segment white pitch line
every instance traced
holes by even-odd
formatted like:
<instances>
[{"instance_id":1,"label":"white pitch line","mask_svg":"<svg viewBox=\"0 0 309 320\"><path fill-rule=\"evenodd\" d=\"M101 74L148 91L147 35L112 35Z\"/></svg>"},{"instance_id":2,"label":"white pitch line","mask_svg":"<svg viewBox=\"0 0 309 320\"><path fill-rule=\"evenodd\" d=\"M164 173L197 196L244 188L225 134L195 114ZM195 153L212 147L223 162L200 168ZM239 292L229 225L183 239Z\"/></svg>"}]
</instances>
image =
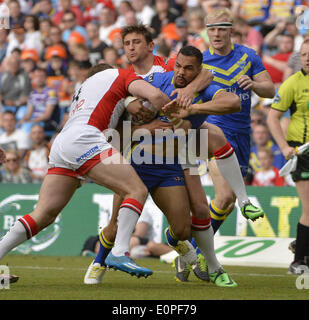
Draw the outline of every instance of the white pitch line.
<instances>
[{"instance_id":1,"label":"white pitch line","mask_svg":"<svg viewBox=\"0 0 309 320\"><path fill-rule=\"evenodd\" d=\"M11 268L22 269L41 270L52 270L59 271L70 270L81 271L85 271L88 269L86 268L80 268L60 267L50 267L32 266L14 266ZM276 274L268 274L250 273L246 274L242 273L234 273L229 273L229 274L235 276L242 276L244 275L254 277L284 277L288 276L288 274L284 275ZM173 274L175 272L171 271L156 270L153 272L158 273L169 273Z\"/></svg>"}]
</instances>

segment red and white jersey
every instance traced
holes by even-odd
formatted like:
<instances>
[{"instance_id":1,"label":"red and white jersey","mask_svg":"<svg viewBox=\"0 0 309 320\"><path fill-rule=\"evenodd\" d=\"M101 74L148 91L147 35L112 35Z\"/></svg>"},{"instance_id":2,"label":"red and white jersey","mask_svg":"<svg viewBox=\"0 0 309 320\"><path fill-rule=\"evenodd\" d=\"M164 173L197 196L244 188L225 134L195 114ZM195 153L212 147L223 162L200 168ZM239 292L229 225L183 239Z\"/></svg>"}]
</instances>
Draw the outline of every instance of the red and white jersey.
<instances>
[{"instance_id":1,"label":"red and white jersey","mask_svg":"<svg viewBox=\"0 0 309 320\"><path fill-rule=\"evenodd\" d=\"M75 93L72 100L69 118L63 130L65 130L71 126L91 125L102 131L108 129L117 105L128 95L128 86L133 80L142 79L129 70L119 69L108 69L98 73L87 79Z\"/></svg>"},{"instance_id":2,"label":"red and white jersey","mask_svg":"<svg viewBox=\"0 0 309 320\"><path fill-rule=\"evenodd\" d=\"M152 68L145 74L137 74L140 76L143 78L144 78L150 75L150 74L158 72L161 73L172 71L173 71L176 58L172 59L165 58L158 56L154 56L154 60ZM134 69L131 65L130 70L132 70L134 73Z\"/></svg>"}]
</instances>

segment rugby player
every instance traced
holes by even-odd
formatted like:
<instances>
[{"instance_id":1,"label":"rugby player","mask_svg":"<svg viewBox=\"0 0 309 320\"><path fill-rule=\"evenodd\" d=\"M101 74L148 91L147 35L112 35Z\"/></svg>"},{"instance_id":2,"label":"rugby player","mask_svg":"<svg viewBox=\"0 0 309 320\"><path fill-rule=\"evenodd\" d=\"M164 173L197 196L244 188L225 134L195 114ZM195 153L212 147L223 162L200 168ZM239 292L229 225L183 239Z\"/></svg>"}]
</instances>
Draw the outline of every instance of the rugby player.
<instances>
[{"instance_id":1,"label":"rugby player","mask_svg":"<svg viewBox=\"0 0 309 320\"><path fill-rule=\"evenodd\" d=\"M210 48L203 53L203 67L211 71L214 75L213 83L230 92L235 92L241 99L241 112L220 116L212 115L207 118L207 122L201 128L211 128L214 124L221 129L235 152L234 161L238 160L242 175L246 176L248 168L250 149L250 129L251 91L255 92L259 97L272 98L276 92L271 79L257 53L253 50L245 46L232 43L231 38L233 22L231 12L226 8L215 9L206 16L206 27L210 42ZM215 233L233 209L237 194L238 203L244 217L253 221L264 215L263 210L252 205L246 198L246 193L244 183L238 183L238 172L229 170L224 159L218 159L209 161L209 171L215 188L215 197L210 204L211 222ZM192 202L191 207L192 212L197 216L199 211L204 211L205 204L202 200L204 195L194 190L199 190L200 181L195 176L188 174L188 168L185 172L186 184L190 190L194 191L191 198ZM185 264L180 258L177 265L180 272L185 268ZM209 141L213 141L212 132L209 129ZM196 246L193 238L191 243ZM199 254L200 259L204 258Z\"/></svg>"},{"instance_id":2,"label":"rugby player","mask_svg":"<svg viewBox=\"0 0 309 320\"><path fill-rule=\"evenodd\" d=\"M87 79L73 96L69 119L53 143L49 159L49 170L41 186L38 203L32 212L21 217L4 236L0 242L0 259L17 246L34 236L43 229L54 222L60 212L70 200L76 190L80 185L80 180L84 175L98 184L106 187L120 195L124 199L118 214L124 217L135 212L141 213L148 193L147 189L133 169L117 150L113 149L104 136L103 131L107 129L117 103L129 93L150 101L159 109L170 100L165 94L128 70L113 69L108 65L104 64L96 67L97 73ZM125 218L123 226L120 222L118 226L123 233L132 234L135 224L130 226ZM144 268L144 276L152 274L151 270ZM132 265L136 264L132 260Z\"/></svg>"}]
</instances>

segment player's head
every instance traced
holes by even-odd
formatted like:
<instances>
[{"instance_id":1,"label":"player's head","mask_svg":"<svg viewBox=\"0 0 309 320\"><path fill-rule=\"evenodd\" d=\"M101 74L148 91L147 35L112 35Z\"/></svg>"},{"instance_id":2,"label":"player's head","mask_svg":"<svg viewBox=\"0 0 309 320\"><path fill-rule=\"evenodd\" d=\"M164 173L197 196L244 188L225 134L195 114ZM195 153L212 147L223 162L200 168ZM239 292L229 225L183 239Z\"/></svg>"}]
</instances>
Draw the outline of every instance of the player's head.
<instances>
[{"instance_id":1,"label":"player's head","mask_svg":"<svg viewBox=\"0 0 309 320\"><path fill-rule=\"evenodd\" d=\"M87 78L88 78L92 76L99 72L109 69L113 69L113 67L108 64L104 63L100 63L102 64L98 64L94 66L89 69Z\"/></svg>"},{"instance_id":2,"label":"player's head","mask_svg":"<svg viewBox=\"0 0 309 320\"><path fill-rule=\"evenodd\" d=\"M198 75L202 68L202 62L203 58L202 54L198 48L191 46L186 46L181 48L177 56L174 67L174 81L175 87L180 88L186 87L194 78Z\"/></svg>"},{"instance_id":3,"label":"player's head","mask_svg":"<svg viewBox=\"0 0 309 320\"><path fill-rule=\"evenodd\" d=\"M134 25L128 26L123 28L121 32L125 54L127 58L130 63L134 64L142 61L150 55L152 55L153 49L154 49L154 45L151 32L143 25Z\"/></svg>"},{"instance_id":4,"label":"player's head","mask_svg":"<svg viewBox=\"0 0 309 320\"><path fill-rule=\"evenodd\" d=\"M207 32L211 46L216 50L225 52L224 51L231 46L232 25L233 21L232 15L230 10L226 8L222 8L218 9L214 9L207 15L205 20L206 24Z\"/></svg>"},{"instance_id":5,"label":"player's head","mask_svg":"<svg viewBox=\"0 0 309 320\"><path fill-rule=\"evenodd\" d=\"M304 70L308 75L309 73L309 38L305 40L304 41L301 46L300 53L300 57L303 71Z\"/></svg>"}]
</instances>

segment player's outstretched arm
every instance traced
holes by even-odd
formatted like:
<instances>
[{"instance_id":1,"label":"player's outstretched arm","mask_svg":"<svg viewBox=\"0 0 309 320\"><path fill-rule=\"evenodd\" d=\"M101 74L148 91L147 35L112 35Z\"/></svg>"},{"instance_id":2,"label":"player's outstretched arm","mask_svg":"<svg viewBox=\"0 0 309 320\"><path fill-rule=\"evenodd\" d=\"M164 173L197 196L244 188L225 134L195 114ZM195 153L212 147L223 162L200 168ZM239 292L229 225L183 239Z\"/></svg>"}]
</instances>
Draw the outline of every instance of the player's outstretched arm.
<instances>
[{"instance_id":1,"label":"player's outstretched arm","mask_svg":"<svg viewBox=\"0 0 309 320\"><path fill-rule=\"evenodd\" d=\"M188 115L206 114L221 115L231 113L236 113L241 111L241 103L239 98L236 94L228 92L222 90L215 95L212 100L204 103L191 105L189 108L185 109L179 108L174 100L165 106L164 105L163 111L170 113L170 116L178 118L184 118L190 116Z\"/></svg>"},{"instance_id":2,"label":"player's outstretched arm","mask_svg":"<svg viewBox=\"0 0 309 320\"><path fill-rule=\"evenodd\" d=\"M170 101L169 97L160 90L161 89L156 88L147 82L143 80L136 80L132 82L131 82L128 88L128 90L133 96L144 99L148 100L155 107L159 110L166 104Z\"/></svg>"}]
</instances>

